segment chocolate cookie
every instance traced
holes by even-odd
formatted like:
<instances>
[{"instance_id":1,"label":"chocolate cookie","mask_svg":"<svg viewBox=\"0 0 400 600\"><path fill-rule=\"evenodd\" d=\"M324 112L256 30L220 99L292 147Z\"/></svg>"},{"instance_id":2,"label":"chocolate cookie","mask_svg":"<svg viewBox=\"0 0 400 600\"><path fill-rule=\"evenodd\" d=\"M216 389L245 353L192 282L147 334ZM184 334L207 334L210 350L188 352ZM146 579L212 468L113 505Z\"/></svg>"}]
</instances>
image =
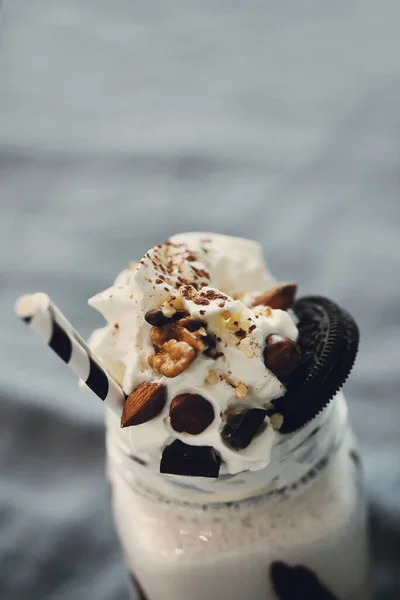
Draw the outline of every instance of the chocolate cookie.
<instances>
[{"instance_id":1,"label":"chocolate cookie","mask_svg":"<svg viewBox=\"0 0 400 600\"><path fill-rule=\"evenodd\" d=\"M299 334L298 344L301 352L300 365L288 380L286 394L274 402L274 411L283 414L283 424L279 431L283 433L290 433L302 427L322 410L342 387L353 367L358 349L359 333L357 325L349 314L329 299L318 296L300 298L294 305L293 309L299 320L298 324Z\"/></svg>"}]
</instances>

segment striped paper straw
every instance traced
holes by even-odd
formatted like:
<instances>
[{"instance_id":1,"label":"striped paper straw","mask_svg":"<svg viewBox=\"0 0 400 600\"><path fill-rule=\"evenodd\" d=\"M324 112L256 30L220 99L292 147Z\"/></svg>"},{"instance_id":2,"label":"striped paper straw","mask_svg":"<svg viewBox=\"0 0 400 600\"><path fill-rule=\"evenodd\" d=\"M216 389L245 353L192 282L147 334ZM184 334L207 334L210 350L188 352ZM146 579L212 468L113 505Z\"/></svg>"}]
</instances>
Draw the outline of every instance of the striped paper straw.
<instances>
[{"instance_id":1,"label":"striped paper straw","mask_svg":"<svg viewBox=\"0 0 400 600\"><path fill-rule=\"evenodd\" d=\"M29 327L51 347L55 352L86 384L97 396L120 414L125 398L125 394L119 385L106 371L93 356L88 345L62 313L45 293L36 293L20 297L15 304L15 312Z\"/></svg>"}]
</instances>

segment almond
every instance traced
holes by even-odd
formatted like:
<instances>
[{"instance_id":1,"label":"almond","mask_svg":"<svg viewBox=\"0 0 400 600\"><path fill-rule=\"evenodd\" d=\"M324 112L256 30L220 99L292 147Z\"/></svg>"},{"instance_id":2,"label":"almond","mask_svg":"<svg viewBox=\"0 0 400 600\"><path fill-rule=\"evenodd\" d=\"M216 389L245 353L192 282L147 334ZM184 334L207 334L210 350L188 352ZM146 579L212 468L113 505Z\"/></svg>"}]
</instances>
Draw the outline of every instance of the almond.
<instances>
[{"instance_id":1,"label":"almond","mask_svg":"<svg viewBox=\"0 0 400 600\"><path fill-rule=\"evenodd\" d=\"M185 432L193 435L197 435L201 433L211 424L214 419L214 410L212 404L200 395L196 394L185 393L175 397L172 401L170 407L170 420L172 428L178 432Z\"/></svg>"},{"instance_id":2,"label":"almond","mask_svg":"<svg viewBox=\"0 0 400 600\"><path fill-rule=\"evenodd\" d=\"M167 397L167 391L166 386L148 381L143 383L133 392L126 399L121 418L121 428L125 427L137 425L144 423L158 416L162 411L166 403Z\"/></svg>"},{"instance_id":3,"label":"almond","mask_svg":"<svg viewBox=\"0 0 400 600\"><path fill-rule=\"evenodd\" d=\"M266 305L274 309L280 309L285 310L291 307L293 304L297 289L297 283L292 282L278 284L270 288L254 299L252 306Z\"/></svg>"}]
</instances>

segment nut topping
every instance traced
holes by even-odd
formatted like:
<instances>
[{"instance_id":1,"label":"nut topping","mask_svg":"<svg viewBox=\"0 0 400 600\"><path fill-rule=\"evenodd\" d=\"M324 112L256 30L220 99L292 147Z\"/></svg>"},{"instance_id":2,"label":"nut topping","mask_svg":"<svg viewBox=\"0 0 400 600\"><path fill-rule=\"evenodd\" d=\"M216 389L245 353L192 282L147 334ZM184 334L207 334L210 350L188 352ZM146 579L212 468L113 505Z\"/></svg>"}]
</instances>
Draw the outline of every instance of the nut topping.
<instances>
[{"instance_id":1,"label":"nut topping","mask_svg":"<svg viewBox=\"0 0 400 600\"><path fill-rule=\"evenodd\" d=\"M270 288L254 299L252 306L265 305L275 309L281 309L285 310L289 308L293 305L297 289L297 284L293 282L285 283L278 284Z\"/></svg>"},{"instance_id":2,"label":"nut topping","mask_svg":"<svg viewBox=\"0 0 400 600\"><path fill-rule=\"evenodd\" d=\"M127 398L125 402L121 418L121 428L125 427L142 424L158 416L162 411L166 403L167 397L167 390L165 386L154 382L146 381L137 387Z\"/></svg>"},{"instance_id":3,"label":"nut topping","mask_svg":"<svg viewBox=\"0 0 400 600\"><path fill-rule=\"evenodd\" d=\"M151 367L163 375L171 378L175 377L187 369L196 357L196 353L193 347L183 341L179 341L172 339L163 344L161 350L155 354L149 356L148 361Z\"/></svg>"},{"instance_id":4,"label":"nut topping","mask_svg":"<svg viewBox=\"0 0 400 600\"><path fill-rule=\"evenodd\" d=\"M157 351L153 355L149 356L148 361L152 368L164 375L168 377L175 377L184 371L193 361L197 355L213 349L214 341L212 337L208 335L206 328L206 323L200 319L192 318L185 313L175 313L168 322L160 326L153 326L150 331L150 338ZM157 321L158 316L154 317L157 311L149 311L151 321L163 322L161 318ZM180 314L180 318L176 320L176 314ZM165 314L162 319L166 319Z\"/></svg>"},{"instance_id":5,"label":"nut topping","mask_svg":"<svg viewBox=\"0 0 400 600\"><path fill-rule=\"evenodd\" d=\"M243 382L239 382L236 387L235 391L236 395L240 400L244 400L246 397L248 393L248 388Z\"/></svg>"},{"instance_id":6,"label":"nut topping","mask_svg":"<svg viewBox=\"0 0 400 600\"><path fill-rule=\"evenodd\" d=\"M152 342L157 348L162 349L166 342L172 340L185 342L191 346L196 352L201 353L208 347L203 339L207 336L206 331L202 326L198 331L192 332L181 326L179 323L170 323L161 327L153 327L150 331L150 337Z\"/></svg>"},{"instance_id":7,"label":"nut topping","mask_svg":"<svg viewBox=\"0 0 400 600\"><path fill-rule=\"evenodd\" d=\"M196 394L185 393L177 396L172 400L170 407L170 420L172 428L178 432L185 432L193 435L197 435L203 432L214 420L214 410L212 404L200 395Z\"/></svg>"}]
</instances>

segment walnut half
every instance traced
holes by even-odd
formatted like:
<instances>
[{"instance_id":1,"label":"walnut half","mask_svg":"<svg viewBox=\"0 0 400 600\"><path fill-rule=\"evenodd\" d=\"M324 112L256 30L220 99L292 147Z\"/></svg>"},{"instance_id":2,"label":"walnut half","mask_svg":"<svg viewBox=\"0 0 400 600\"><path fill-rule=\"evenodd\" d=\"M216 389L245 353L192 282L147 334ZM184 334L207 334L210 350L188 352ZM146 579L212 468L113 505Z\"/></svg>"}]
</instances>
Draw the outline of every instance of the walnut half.
<instances>
[{"instance_id":1,"label":"walnut half","mask_svg":"<svg viewBox=\"0 0 400 600\"><path fill-rule=\"evenodd\" d=\"M172 339L162 344L161 350L155 354L149 356L148 361L151 367L163 375L170 378L175 377L187 369L196 357L196 350L186 342Z\"/></svg>"}]
</instances>

